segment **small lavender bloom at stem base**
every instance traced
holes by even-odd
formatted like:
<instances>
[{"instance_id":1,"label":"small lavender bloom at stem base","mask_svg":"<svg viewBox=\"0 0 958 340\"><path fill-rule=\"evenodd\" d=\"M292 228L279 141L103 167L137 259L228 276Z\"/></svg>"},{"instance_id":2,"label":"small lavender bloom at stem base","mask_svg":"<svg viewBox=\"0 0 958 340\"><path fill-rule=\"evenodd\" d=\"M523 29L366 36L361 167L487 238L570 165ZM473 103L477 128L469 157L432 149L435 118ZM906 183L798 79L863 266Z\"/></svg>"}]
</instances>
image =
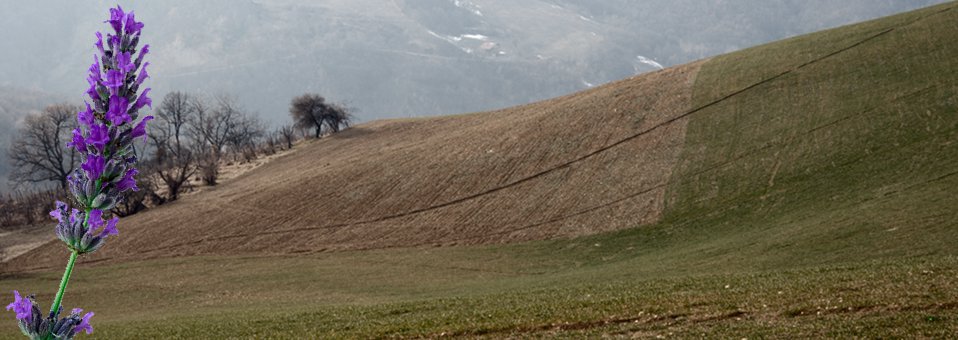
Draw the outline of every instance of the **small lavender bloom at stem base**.
<instances>
[{"instance_id":1,"label":"small lavender bloom at stem base","mask_svg":"<svg viewBox=\"0 0 958 340\"><path fill-rule=\"evenodd\" d=\"M115 217L113 218L107 222L102 231L100 236L101 238L105 238L107 236L114 235L118 235L118 231L116 227L119 220L119 217Z\"/></svg>"},{"instance_id":2,"label":"small lavender bloom at stem base","mask_svg":"<svg viewBox=\"0 0 958 340\"><path fill-rule=\"evenodd\" d=\"M79 323L74 326L74 332L84 331L88 334L92 334L93 328L89 321L95 314L92 312L87 312L82 318ZM74 315L79 315L83 310L79 308L74 308L71 314Z\"/></svg>"},{"instance_id":3,"label":"small lavender bloom at stem base","mask_svg":"<svg viewBox=\"0 0 958 340\"><path fill-rule=\"evenodd\" d=\"M88 224L88 228L87 233L91 233L97 228L103 225L102 215L102 210L93 209L87 214Z\"/></svg>"},{"instance_id":4,"label":"small lavender bloom at stem base","mask_svg":"<svg viewBox=\"0 0 958 340\"><path fill-rule=\"evenodd\" d=\"M20 320L27 320L30 316L32 302L27 298L22 297L18 291L15 290L13 291L15 298L14 302L10 303L6 308L8 311L12 309L16 314L16 318Z\"/></svg>"}]
</instances>

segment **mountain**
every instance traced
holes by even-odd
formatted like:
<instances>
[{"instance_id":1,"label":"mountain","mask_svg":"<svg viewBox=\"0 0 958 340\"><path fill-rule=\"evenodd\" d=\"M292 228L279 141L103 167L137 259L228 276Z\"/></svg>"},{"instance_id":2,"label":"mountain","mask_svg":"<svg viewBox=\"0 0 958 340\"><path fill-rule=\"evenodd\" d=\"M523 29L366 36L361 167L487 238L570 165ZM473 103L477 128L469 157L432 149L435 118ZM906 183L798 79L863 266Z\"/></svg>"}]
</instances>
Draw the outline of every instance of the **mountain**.
<instances>
[{"instance_id":1,"label":"mountain","mask_svg":"<svg viewBox=\"0 0 958 340\"><path fill-rule=\"evenodd\" d=\"M216 188L124 220L123 236L91 257L92 261L217 254L308 253L379 248L489 244L573 237L633 228L666 227L690 231L689 238L711 244L727 237L751 235L760 243L735 248L738 253L765 252L775 247L816 248L824 238L841 237L840 248L827 251L814 261L848 256L857 251L878 251L884 254L911 254L934 250L941 241L954 239L956 162L955 63L958 45L949 38L957 28L952 4L764 45L627 79L552 100L495 111L428 118L375 121L311 143ZM53 244L14 260L59 267L60 257L47 257ZM789 257L786 250L773 261L813 261Z\"/></svg>"},{"instance_id":2,"label":"mountain","mask_svg":"<svg viewBox=\"0 0 958 340\"><path fill-rule=\"evenodd\" d=\"M362 119L435 115L496 109L555 97L633 75L683 63L769 41L928 5L940 0L896 1L762 1L759 7L748 1L647 1L615 0L593 1L561 0L512 1L498 0L361 0L353 1L227 0L195 1L174 0L159 2L130 2L123 4L147 24L143 40L152 46L150 83L157 98L172 90L236 94L245 105L275 125L288 121L289 99L305 92L318 92L335 101L344 101L357 108ZM0 44L0 85L41 88L79 102L86 87L84 74L94 54L93 32L107 28L102 22L111 1L79 2L62 0L38 2L7 2L0 6L0 30L10 33Z\"/></svg>"}]
</instances>

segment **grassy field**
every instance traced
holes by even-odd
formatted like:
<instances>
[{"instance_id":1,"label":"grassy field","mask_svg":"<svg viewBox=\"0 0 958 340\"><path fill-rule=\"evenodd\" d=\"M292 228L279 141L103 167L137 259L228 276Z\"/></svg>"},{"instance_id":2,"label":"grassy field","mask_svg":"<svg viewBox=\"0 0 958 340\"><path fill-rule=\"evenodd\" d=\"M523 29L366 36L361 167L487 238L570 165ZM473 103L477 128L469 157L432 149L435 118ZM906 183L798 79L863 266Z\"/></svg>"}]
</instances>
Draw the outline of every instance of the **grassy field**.
<instances>
[{"instance_id":1,"label":"grassy field","mask_svg":"<svg viewBox=\"0 0 958 340\"><path fill-rule=\"evenodd\" d=\"M951 3L892 17L795 38L714 58L702 65L693 86L692 109L677 119L688 120L684 146L663 196L666 203L660 220L653 225L577 238L498 245L399 248L274 256L190 256L79 267L64 304L96 310L94 338L350 338L459 336L472 337L639 337L798 338L821 337L954 337L958 329L958 167L958 39L958 5ZM40 292L40 301L50 301L61 273L54 271L5 274L0 281L0 292L16 289ZM16 338L12 313L5 314L10 327L0 327L0 338Z\"/></svg>"},{"instance_id":2,"label":"grassy field","mask_svg":"<svg viewBox=\"0 0 958 340\"><path fill-rule=\"evenodd\" d=\"M76 303L97 311L95 338L126 339L159 338L203 338L430 337L443 335L480 336L593 336L601 335L762 337L859 336L945 336L958 331L958 291L952 285L958 274L958 256L945 256L859 261L842 264L795 266L773 270L747 269L748 261L733 262L710 257L705 253L693 256L669 246L656 249L640 241L649 235L633 231L566 241L537 242L510 246L387 250L292 257L191 257L87 268L77 272L66 302L67 308ZM54 272L3 278L0 288L32 287L48 293L54 289L59 276ZM9 327L3 338L17 338ZM674 262L695 264L682 267Z\"/></svg>"}]
</instances>

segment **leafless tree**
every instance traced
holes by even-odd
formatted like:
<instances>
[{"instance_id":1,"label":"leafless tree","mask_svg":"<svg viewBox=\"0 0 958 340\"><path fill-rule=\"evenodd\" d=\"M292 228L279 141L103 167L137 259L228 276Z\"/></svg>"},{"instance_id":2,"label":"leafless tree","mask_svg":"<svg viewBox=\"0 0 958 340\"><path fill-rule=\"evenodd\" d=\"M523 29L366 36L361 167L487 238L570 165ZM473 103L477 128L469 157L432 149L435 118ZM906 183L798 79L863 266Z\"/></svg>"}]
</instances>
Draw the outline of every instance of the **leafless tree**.
<instances>
[{"instance_id":1,"label":"leafless tree","mask_svg":"<svg viewBox=\"0 0 958 340\"><path fill-rule=\"evenodd\" d=\"M199 98L194 99L194 107L196 111L196 115L190 126L192 134L198 139L194 151L197 155L198 164L201 177L205 184L210 185L217 184L220 162L226 147L233 133L239 111L234 100L225 96L215 97L216 104L211 107Z\"/></svg>"},{"instance_id":2,"label":"leafless tree","mask_svg":"<svg viewBox=\"0 0 958 340\"><path fill-rule=\"evenodd\" d=\"M8 154L14 168L10 176L10 180L15 183L40 183L50 181L57 183L60 188L67 188L67 176L73 171L80 161L80 154L73 148L67 148L66 144L71 140L73 130L76 126L76 113L81 109L77 106L68 104L55 104L47 107L41 112L28 115L19 129L9 149Z\"/></svg>"},{"instance_id":3,"label":"leafless tree","mask_svg":"<svg viewBox=\"0 0 958 340\"><path fill-rule=\"evenodd\" d=\"M341 130L349 127L354 118L351 113L353 110L344 104L338 103L329 103L329 111L325 118L327 126L333 134Z\"/></svg>"},{"instance_id":4,"label":"leafless tree","mask_svg":"<svg viewBox=\"0 0 958 340\"><path fill-rule=\"evenodd\" d=\"M192 134L198 141L196 149L200 175L206 185L216 185L219 174L219 167L226 151L232 151L242 153L244 149L252 149L255 157L255 145L264 134L265 127L262 122L255 118L240 107L234 98L229 96L216 96L213 105L208 105L200 99L194 101L196 116L191 125Z\"/></svg>"},{"instance_id":5,"label":"leafless tree","mask_svg":"<svg viewBox=\"0 0 958 340\"><path fill-rule=\"evenodd\" d=\"M279 130L279 134L285 144L287 149L291 149L293 144L296 140L296 136L295 131L292 125L283 125Z\"/></svg>"},{"instance_id":6,"label":"leafless tree","mask_svg":"<svg viewBox=\"0 0 958 340\"><path fill-rule=\"evenodd\" d=\"M63 189L49 190L41 190L35 189L21 189L11 194L4 200L0 203L0 207L4 213L0 219L0 226L18 226L35 224L45 220L49 212L54 206L55 200L66 201L71 196L68 191Z\"/></svg>"},{"instance_id":7,"label":"leafless tree","mask_svg":"<svg viewBox=\"0 0 958 340\"><path fill-rule=\"evenodd\" d=\"M162 102L154 112L155 120L151 123L148 136L154 150L153 167L157 175L161 179L167 190L167 201L175 201L183 187L189 183L189 178L195 174L196 169L193 146L195 140L189 136L189 124L195 121L197 110L195 100L188 94L180 92L171 92L165 96Z\"/></svg>"},{"instance_id":8,"label":"leafless tree","mask_svg":"<svg viewBox=\"0 0 958 340\"><path fill-rule=\"evenodd\" d=\"M256 147L267 136L265 124L260 120L254 116L242 112L234 118L236 122L232 132L227 138L229 147L236 153L241 154L246 162L252 161L256 156Z\"/></svg>"},{"instance_id":9,"label":"leafless tree","mask_svg":"<svg viewBox=\"0 0 958 340\"><path fill-rule=\"evenodd\" d=\"M352 119L352 117L344 105L327 102L325 98L317 94L306 94L293 98L291 102L290 113L296 127L306 129L314 129L316 138L321 137L324 127L329 131L334 133L339 131L343 128L348 127Z\"/></svg>"}]
</instances>

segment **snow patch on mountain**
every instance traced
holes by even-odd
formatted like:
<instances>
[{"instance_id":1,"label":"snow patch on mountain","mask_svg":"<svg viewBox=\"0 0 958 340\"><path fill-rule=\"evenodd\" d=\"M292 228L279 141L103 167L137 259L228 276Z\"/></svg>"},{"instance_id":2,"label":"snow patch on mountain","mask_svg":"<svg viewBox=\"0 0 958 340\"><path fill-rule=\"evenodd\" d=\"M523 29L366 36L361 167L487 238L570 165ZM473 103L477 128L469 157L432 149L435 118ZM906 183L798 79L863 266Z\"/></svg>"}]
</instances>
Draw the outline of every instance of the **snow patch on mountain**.
<instances>
[{"instance_id":1,"label":"snow patch on mountain","mask_svg":"<svg viewBox=\"0 0 958 340\"><path fill-rule=\"evenodd\" d=\"M457 7L467 10L478 16L484 16L479 5L475 4L470 1L464 0L452 0L453 4Z\"/></svg>"},{"instance_id":2,"label":"snow patch on mountain","mask_svg":"<svg viewBox=\"0 0 958 340\"><path fill-rule=\"evenodd\" d=\"M658 69L664 69L663 65L649 58L639 55L636 58L638 61L640 63L652 66Z\"/></svg>"}]
</instances>

